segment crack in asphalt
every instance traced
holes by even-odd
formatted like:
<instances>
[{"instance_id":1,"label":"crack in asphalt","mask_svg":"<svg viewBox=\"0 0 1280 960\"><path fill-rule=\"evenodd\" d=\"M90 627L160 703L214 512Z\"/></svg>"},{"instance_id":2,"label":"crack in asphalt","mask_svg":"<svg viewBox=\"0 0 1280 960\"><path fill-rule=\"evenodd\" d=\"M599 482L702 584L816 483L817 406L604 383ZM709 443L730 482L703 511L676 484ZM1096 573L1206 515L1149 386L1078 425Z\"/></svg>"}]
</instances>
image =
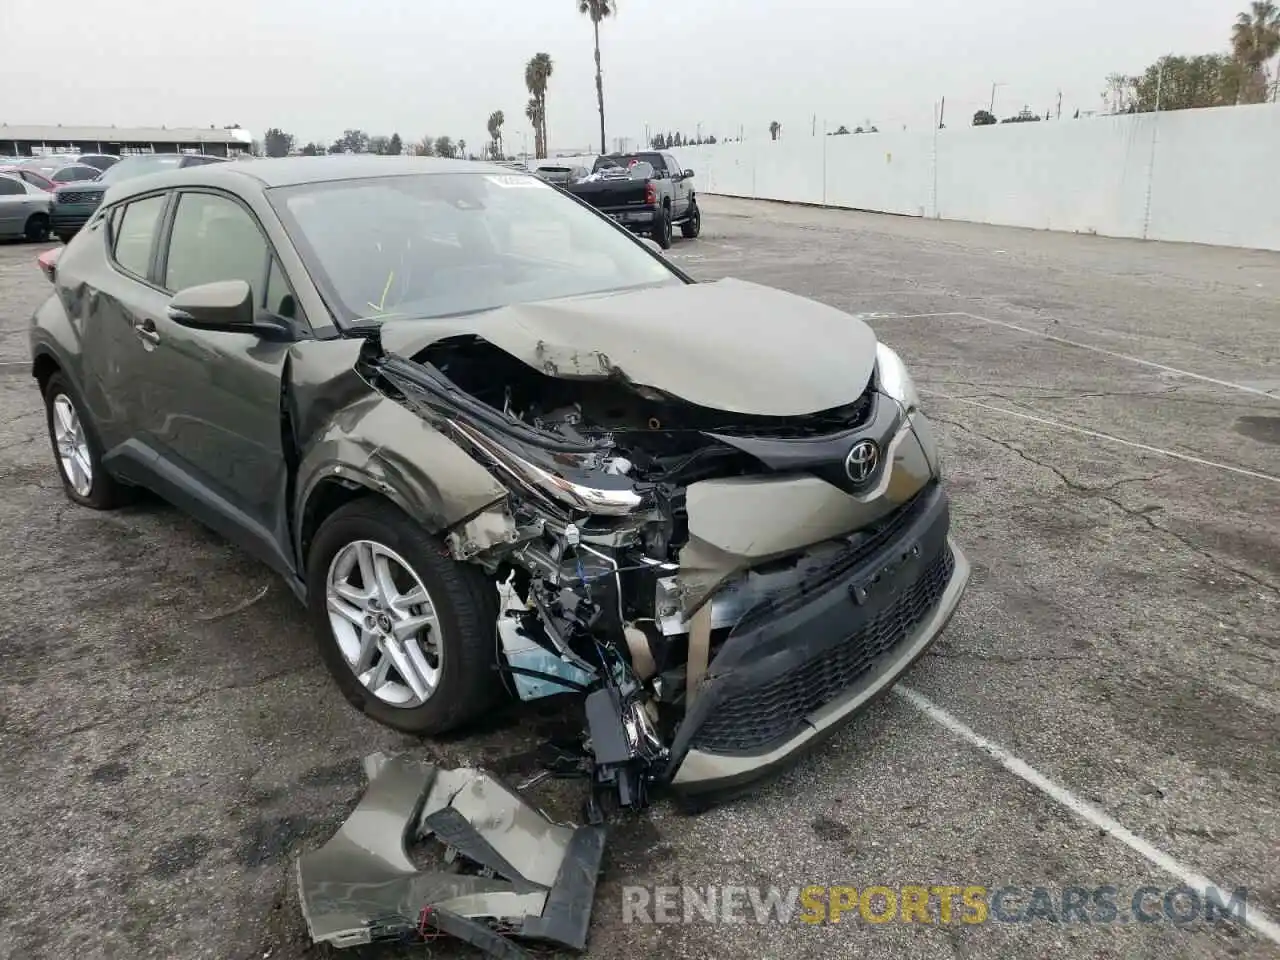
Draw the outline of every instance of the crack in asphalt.
<instances>
[{"instance_id":1,"label":"crack in asphalt","mask_svg":"<svg viewBox=\"0 0 1280 960\"><path fill-rule=\"evenodd\" d=\"M1152 530L1170 537L1191 551L1253 584L1280 595L1280 587L1247 571L1229 564L1221 557L1199 546L1183 535L1156 523L1149 515L1153 509L1152 505L1139 508L1132 508L1104 493L1120 483L1152 478L1126 478L1104 487L1094 487L1074 481L1055 465L1035 458L1028 454L1016 444L990 436L966 424L940 417L935 414L931 419L949 425L1015 453L1028 463L1052 472L1069 491L1087 498L1096 498L1110 504L1128 516L1141 520Z\"/></svg>"},{"instance_id":2,"label":"crack in asphalt","mask_svg":"<svg viewBox=\"0 0 1280 960\"><path fill-rule=\"evenodd\" d=\"M264 685L279 679L316 669L315 663L302 666L296 666L272 672L250 680L229 683L203 689L189 696L173 700L157 701L156 708L148 717L148 724L158 717L170 715L175 708L181 708L206 697L230 690L245 690ZM44 735L28 734L27 738L33 746L42 745L75 736L92 730L126 721L134 717L133 713L108 716L64 730L52 732Z\"/></svg>"}]
</instances>

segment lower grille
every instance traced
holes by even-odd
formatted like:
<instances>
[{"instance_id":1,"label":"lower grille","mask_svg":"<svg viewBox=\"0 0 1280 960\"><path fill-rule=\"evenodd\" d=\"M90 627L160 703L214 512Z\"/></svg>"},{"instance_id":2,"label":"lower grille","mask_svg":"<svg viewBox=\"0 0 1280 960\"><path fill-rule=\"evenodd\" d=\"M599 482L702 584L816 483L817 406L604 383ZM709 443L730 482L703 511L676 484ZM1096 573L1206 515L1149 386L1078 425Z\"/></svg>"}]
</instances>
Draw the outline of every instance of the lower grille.
<instances>
[{"instance_id":1,"label":"lower grille","mask_svg":"<svg viewBox=\"0 0 1280 960\"><path fill-rule=\"evenodd\" d=\"M61 203L72 204L92 203L100 199L101 193L91 192L87 193L65 192L57 195L57 202Z\"/></svg>"},{"instance_id":2,"label":"lower grille","mask_svg":"<svg viewBox=\"0 0 1280 960\"><path fill-rule=\"evenodd\" d=\"M955 559L946 545L912 585L901 592L895 601L842 643L765 684L730 697L719 703L692 739L694 747L714 753L759 752L800 732L808 715L840 697L868 675L882 658L892 653L936 607L954 571Z\"/></svg>"}]
</instances>

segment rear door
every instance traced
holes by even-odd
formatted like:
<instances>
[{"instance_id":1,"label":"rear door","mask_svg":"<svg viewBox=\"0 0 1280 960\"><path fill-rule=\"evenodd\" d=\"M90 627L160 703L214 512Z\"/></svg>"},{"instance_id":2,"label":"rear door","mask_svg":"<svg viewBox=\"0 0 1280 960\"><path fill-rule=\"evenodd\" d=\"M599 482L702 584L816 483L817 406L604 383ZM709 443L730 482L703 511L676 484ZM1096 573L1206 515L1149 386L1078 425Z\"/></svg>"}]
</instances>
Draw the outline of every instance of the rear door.
<instances>
[{"instance_id":1,"label":"rear door","mask_svg":"<svg viewBox=\"0 0 1280 960\"><path fill-rule=\"evenodd\" d=\"M673 214L677 219L687 214L692 192L692 181L683 177L683 170L676 159L670 153L664 153L663 156L670 174L673 193Z\"/></svg>"},{"instance_id":2,"label":"rear door","mask_svg":"<svg viewBox=\"0 0 1280 960\"><path fill-rule=\"evenodd\" d=\"M252 333L198 330L177 323L163 310L154 319L154 344L139 380L143 385L145 431L159 458L158 468L165 495L213 528L283 571L289 543L284 510L287 466L283 452L281 413L282 379L290 344L264 341ZM156 281L167 298L186 288L224 280L242 279L252 287L258 308L287 317L305 330L296 299L266 236L252 212L233 195L208 189L188 189L177 192L157 259Z\"/></svg>"},{"instance_id":3,"label":"rear door","mask_svg":"<svg viewBox=\"0 0 1280 960\"><path fill-rule=\"evenodd\" d=\"M83 318L84 361L82 391L105 448L105 458L124 478L143 483L149 482L154 455L141 432L141 409L145 395L136 375L144 369L150 348L145 326L164 311L168 299L152 282L156 245L169 195L162 191L117 204L89 223L66 248L60 262L59 272L76 278L80 301L74 308Z\"/></svg>"}]
</instances>

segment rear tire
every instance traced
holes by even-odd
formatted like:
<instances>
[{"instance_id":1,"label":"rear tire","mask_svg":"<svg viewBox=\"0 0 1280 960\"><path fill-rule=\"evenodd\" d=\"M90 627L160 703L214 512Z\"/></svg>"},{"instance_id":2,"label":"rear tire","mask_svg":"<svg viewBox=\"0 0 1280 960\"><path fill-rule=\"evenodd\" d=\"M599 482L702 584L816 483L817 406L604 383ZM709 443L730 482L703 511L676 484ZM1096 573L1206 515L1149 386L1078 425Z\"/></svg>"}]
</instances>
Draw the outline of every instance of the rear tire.
<instances>
[{"instance_id":1,"label":"rear tire","mask_svg":"<svg viewBox=\"0 0 1280 960\"><path fill-rule=\"evenodd\" d=\"M445 734L483 717L498 701L504 691L497 668L496 628L499 598L492 582L476 567L453 560L444 544L390 502L374 496L346 503L327 518L316 533L307 561L307 609L323 660L344 696L352 705L378 723L406 733L429 736ZM428 696L420 701L397 703L378 695L357 674L331 619L330 597L335 561L344 550L361 541L394 554L425 590L436 622L412 640L437 672ZM393 667L389 681L407 688L413 685ZM363 676L369 677L386 654L379 652ZM377 650L385 650L385 636Z\"/></svg>"},{"instance_id":2,"label":"rear tire","mask_svg":"<svg viewBox=\"0 0 1280 960\"><path fill-rule=\"evenodd\" d=\"M697 205L696 201L692 201L690 210L685 221L681 225L681 232L683 237L687 239L694 239L699 236L701 223L700 218L700 211Z\"/></svg>"},{"instance_id":3,"label":"rear tire","mask_svg":"<svg viewBox=\"0 0 1280 960\"><path fill-rule=\"evenodd\" d=\"M109 475L102 464L102 449L95 432L84 411L84 406L61 373L55 373L48 379L44 392L47 426L55 461L65 494L75 503L99 510L109 510L123 505L131 500L130 491Z\"/></svg>"},{"instance_id":4,"label":"rear tire","mask_svg":"<svg viewBox=\"0 0 1280 960\"><path fill-rule=\"evenodd\" d=\"M650 235L663 251L672 246L672 227L670 207L664 205L657 211L655 223Z\"/></svg>"},{"instance_id":5,"label":"rear tire","mask_svg":"<svg viewBox=\"0 0 1280 960\"><path fill-rule=\"evenodd\" d=\"M30 216L26 223L24 231L27 240L33 242L43 242L48 239L50 232L49 217L45 214L36 213Z\"/></svg>"}]
</instances>

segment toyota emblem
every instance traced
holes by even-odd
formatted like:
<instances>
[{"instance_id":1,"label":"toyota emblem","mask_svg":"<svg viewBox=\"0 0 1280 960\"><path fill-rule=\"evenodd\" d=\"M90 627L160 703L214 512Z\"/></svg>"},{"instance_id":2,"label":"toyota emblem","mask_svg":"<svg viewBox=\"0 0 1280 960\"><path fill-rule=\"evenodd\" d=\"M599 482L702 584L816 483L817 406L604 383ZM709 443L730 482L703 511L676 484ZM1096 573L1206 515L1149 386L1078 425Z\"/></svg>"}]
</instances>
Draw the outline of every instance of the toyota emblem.
<instances>
[{"instance_id":1,"label":"toyota emblem","mask_svg":"<svg viewBox=\"0 0 1280 960\"><path fill-rule=\"evenodd\" d=\"M845 470L850 480L855 484L861 484L867 482L875 472L880 460L880 450L878 444L872 439L863 439L854 444L845 459Z\"/></svg>"}]
</instances>

